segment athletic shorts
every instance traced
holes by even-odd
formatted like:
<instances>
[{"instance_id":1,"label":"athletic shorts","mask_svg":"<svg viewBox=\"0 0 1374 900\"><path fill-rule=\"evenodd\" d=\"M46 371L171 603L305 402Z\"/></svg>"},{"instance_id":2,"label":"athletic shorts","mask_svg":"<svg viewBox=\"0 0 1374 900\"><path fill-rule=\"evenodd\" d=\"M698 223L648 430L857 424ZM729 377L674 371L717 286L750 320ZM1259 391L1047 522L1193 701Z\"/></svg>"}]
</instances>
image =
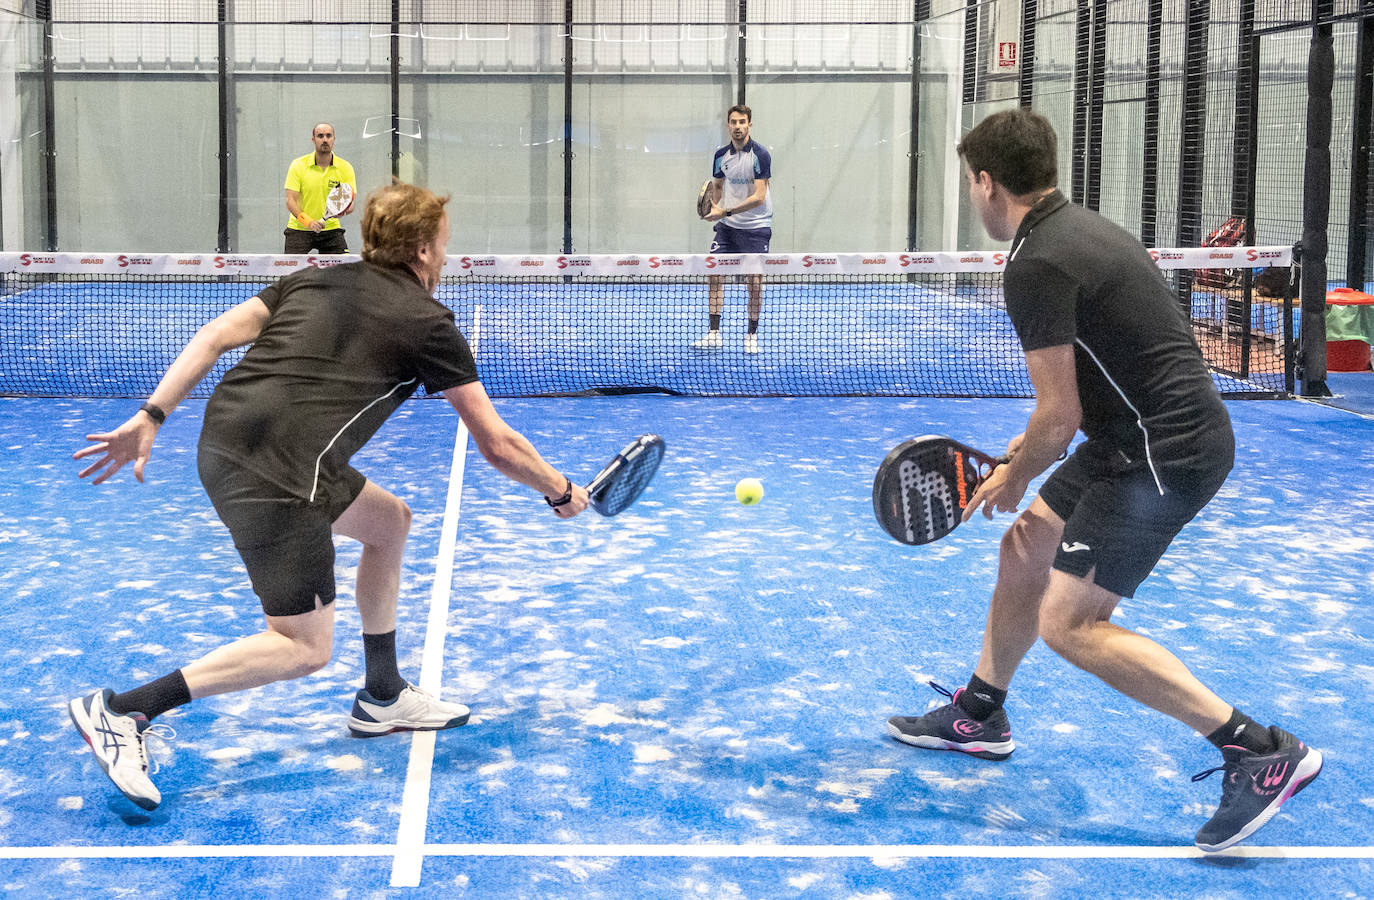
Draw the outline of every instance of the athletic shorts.
<instances>
[{"instance_id":1,"label":"athletic shorts","mask_svg":"<svg viewBox=\"0 0 1374 900\"><path fill-rule=\"evenodd\" d=\"M1144 461L1131 461L1117 451L1100 450L1086 441L1045 480L1038 494L1066 524L1052 568L1082 578L1095 568L1094 583L1114 594L1129 598L1154 568L1178 532L1210 501L1222 484L1230 465L1197 481L1205 487L1185 493L1167 487L1161 496L1153 476Z\"/></svg>"},{"instance_id":2,"label":"athletic shorts","mask_svg":"<svg viewBox=\"0 0 1374 900\"><path fill-rule=\"evenodd\" d=\"M754 229L735 229L717 221L714 228L715 235L710 246L709 253L768 253L772 231L769 227Z\"/></svg>"},{"instance_id":3,"label":"athletic shorts","mask_svg":"<svg viewBox=\"0 0 1374 900\"><path fill-rule=\"evenodd\" d=\"M221 520L228 528L265 613L271 616L292 616L314 611L317 597L321 606L334 602L336 592L334 574L335 551L331 526L365 487L366 477L350 467L341 486L329 493L327 502L312 503L290 496L216 453L201 448L197 456L201 481Z\"/></svg>"},{"instance_id":4,"label":"athletic shorts","mask_svg":"<svg viewBox=\"0 0 1374 900\"><path fill-rule=\"evenodd\" d=\"M318 232L308 229L296 229L288 227L284 231L284 254L304 255L313 252L321 254L348 254L348 247L344 228L325 229Z\"/></svg>"}]
</instances>

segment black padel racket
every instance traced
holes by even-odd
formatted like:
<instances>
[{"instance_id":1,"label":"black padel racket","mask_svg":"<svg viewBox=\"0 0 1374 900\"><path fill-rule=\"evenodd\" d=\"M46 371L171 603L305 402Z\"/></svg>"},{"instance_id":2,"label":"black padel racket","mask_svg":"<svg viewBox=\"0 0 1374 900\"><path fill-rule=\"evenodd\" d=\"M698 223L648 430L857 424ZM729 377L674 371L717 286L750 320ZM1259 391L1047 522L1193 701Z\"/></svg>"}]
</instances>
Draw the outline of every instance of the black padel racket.
<instances>
[{"instance_id":1,"label":"black padel racket","mask_svg":"<svg viewBox=\"0 0 1374 900\"><path fill-rule=\"evenodd\" d=\"M603 516L615 516L635 503L652 479L663 457L666 446L662 438L652 433L641 436L622 449L587 485L590 505Z\"/></svg>"},{"instance_id":2,"label":"black padel racket","mask_svg":"<svg viewBox=\"0 0 1374 900\"><path fill-rule=\"evenodd\" d=\"M962 514L980 483L999 465L1007 461L1006 457L998 458L942 436L928 435L905 441L890 452L880 466L874 480L872 495L875 516L886 532L897 541L909 545L927 544L943 537L959 526Z\"/></svg>"},{"instance_id":3,"label":"black padel racket","mask_svg":"<svg viewBox=\"0 0 1374 900\"><path fill-rule=\"evenodd\" d=\"M713 205L712 191L714 179L708 179L702 185L698 193L697 200L697 208L698 216L704 219L710 212Z\"/></svg>"}]
</instances>

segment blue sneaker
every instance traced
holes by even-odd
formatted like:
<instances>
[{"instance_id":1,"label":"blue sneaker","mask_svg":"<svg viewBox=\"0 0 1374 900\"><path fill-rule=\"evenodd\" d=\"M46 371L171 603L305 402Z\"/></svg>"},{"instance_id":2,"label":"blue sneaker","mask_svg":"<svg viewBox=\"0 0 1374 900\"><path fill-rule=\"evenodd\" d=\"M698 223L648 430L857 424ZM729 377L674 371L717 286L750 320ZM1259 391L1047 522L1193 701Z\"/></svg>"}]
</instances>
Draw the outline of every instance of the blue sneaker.
<instances>
[{"instance_id":1,"label":"blue sneaker","mask_svg":"<svg viewBox=\"0 0 1374 900\"><path fill-rule=\"evenodd\" d=\"M1262 755L1238 746L1222 747L1223 765L1192 776L1195 783L1219 771L1223 772L1222 796L1216 814L1196 833L1195 844L1201 850L1208 853L1224 850L1249 837L1275 815L1283 803L1307 786L1321 771L1323 758L1320 752L1304 744L1291 734L1273 725L1269 730L1275 749L1272 753Z\"/></svg>"},{"instance_id":2,"label":"blue sneaker","mask_svg":"<svg viewBox=\"0 0 1374 900\"><path fill-rule=\"evenodd\" d=\"M888 719L888 732L894 738L904 743L927 749L959 751L982 759L995 760L1007 759L1014 749L1008 717L1003 709L996 710L984 721L976 721L957 702L964 689L960 688L953 693L932 681L929 685L952 701L918 717L897 716Z\"/></svg>"}]
</instances>

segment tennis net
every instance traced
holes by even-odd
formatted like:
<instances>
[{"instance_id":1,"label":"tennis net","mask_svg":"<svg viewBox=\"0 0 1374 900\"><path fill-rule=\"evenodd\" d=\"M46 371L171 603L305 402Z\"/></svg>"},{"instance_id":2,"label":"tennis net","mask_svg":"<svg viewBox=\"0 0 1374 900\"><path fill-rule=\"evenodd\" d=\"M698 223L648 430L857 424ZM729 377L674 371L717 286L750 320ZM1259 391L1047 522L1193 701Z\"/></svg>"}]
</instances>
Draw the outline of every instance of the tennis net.
<instances>
[{"instance_id":1,"label":"tennis net","mask_svg":"<svg viewBox=\"0 0 1374 900\"><path fill-rule=\"evenodd\" d=\"M1005 253L990 251L708 255L450 255L437 294L474 345L483 382L494 397L646 392L709 396L925 396L1028 397L1034 394L1000 292ZM252 295L268 282L303 267L341 264L357 257L208 254L4 253L0 255L0 392L7 396L144 397L201 324ZM1224 394L1264 394L1284 391L1284 303L1251 299L1248 277L1208 278L1195 270L1226 268L1232 274L1291 263L1289 247L1164 249L1151 252L1193 317L1196 333ZM721 346L710 350L693 346L707 333L708 295L713 278L722 290ZM750 283L760 277L762 312L754 350L745 341ZM194 394L206 397L237 354L224 358Z\"/></svg>"}]
</instances>

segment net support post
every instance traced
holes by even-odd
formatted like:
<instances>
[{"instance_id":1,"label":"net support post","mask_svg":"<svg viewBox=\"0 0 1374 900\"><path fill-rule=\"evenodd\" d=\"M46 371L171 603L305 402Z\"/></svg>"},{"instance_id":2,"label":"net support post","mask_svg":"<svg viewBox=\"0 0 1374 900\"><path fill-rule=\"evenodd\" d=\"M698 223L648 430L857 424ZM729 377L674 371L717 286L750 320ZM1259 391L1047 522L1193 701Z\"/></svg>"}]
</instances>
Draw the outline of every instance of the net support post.
<instances>
[{"instance_id":1,"label":"net support post","mask_svg":"<svg viewBox=\"0 0 1374 900\"><path fill-rule=\"evenodd\" d=\"M42 91L44 124L43 131L43 152L44 244L45 251L54 252L58 248L56 173L56 125L54 79L55 60L53 40L53 23L52 0L36 0L35 11L42 24Z\"/></svg>"},{"instance_id":2,"label":"net support post","mask_svg":"<svg viewBox=\"0 0 1374 900\"><path fill-rule=\"evenodd\" d=\"M1327 288L1328 217L1330 205L1330 139L1332 128L1332 93L1335 60L1332 25L1322 20L1324 12L1330 15L1330 0L1320 0L1313 6L1313 22L1307 73L1306 148L1304 168L1301 297L1301 392L1303 396L1329 396L1327 385L1325 301Z\"/></svg>"}]
</instances>

